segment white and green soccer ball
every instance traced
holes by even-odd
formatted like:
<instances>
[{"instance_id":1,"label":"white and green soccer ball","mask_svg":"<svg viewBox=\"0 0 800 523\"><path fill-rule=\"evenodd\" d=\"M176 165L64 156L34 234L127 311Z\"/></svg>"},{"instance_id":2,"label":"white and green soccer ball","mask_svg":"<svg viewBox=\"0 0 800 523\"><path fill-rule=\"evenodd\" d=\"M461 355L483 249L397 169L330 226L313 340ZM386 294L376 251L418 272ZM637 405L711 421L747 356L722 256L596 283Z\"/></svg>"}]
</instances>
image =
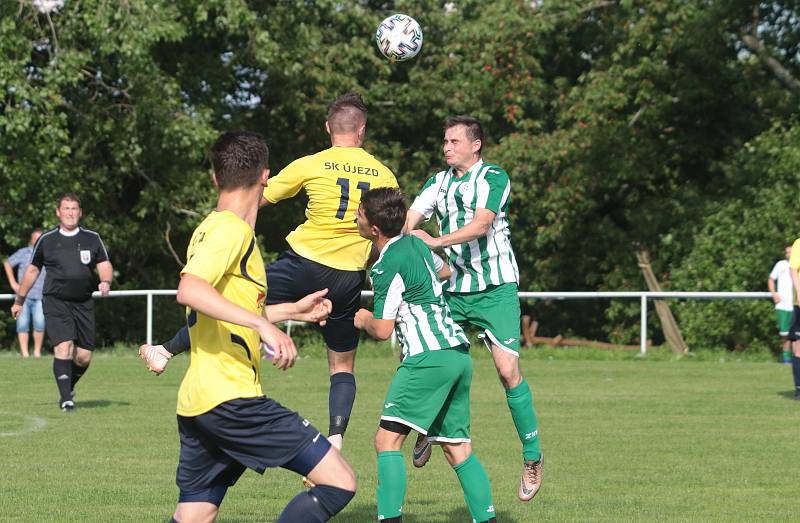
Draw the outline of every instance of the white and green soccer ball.
<instances>
[{"instance_id":1,"label":"white and green soccer ball","mask_svg":"<svg viewBox=\"0 0 800 523\"><path fill-rule=\"evenodd\" d=\"M376 33L376 42L379 49L386 58L396 61L406 61L414 57L420 52L423 42L423 34L419 23L413 18L405 14L395 14L384 19L378 27Z\"/></svg>"}]
</instances>

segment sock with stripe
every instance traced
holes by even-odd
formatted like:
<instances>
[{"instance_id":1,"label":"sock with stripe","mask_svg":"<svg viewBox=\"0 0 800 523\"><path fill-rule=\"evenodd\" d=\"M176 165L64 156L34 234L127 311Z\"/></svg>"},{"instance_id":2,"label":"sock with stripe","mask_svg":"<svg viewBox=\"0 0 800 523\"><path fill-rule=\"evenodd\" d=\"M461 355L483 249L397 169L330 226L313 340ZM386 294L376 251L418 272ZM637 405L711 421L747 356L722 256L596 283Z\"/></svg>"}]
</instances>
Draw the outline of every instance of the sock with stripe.
<instances>
[{"instance_id":1,"label":"sock with stripe","mask_svg":"<svg viewBox=\"0 0 800 523\"><path fill-rule=\"evenodd\" d=\"M329 436L338 434L343 436L346 430L355 400L356 392L356 381L354 375L348 372L339 372L330 376L329 402L329 413L330 417L329 432Z\"/></svg>"},{"instance_id":2,"label":"sock with stripe","mask_svg":"<svg viewBox=\"0 0 800 523\"><path fill-rule=\"evenodd\" d=\"M457 475L463 491L465 500L473 520L477 522L484 522L492 520L495 516L495 511L492 499L490 481L481 463L475 455L471 454L465 461L453 467Z\"/></svg>"},{"instance_id":3,"label":"sock with stripe","mask_svg":"<svg viewBox=\"0 0 800 523\"><path fill-rule=\"evenodd\" d=\"M796 356L792 356L792 369L793 377L795 388L795 396L800 398L800 357Z\"/></svg>"},{"instance_id":4,"label":"sock with stripe","mask_svg":"<svg viewBox=\"0 0 800 523\"><path fill-rule=\"evenodd\" d=\"M53 363L53 372L60 395L60 401L63 402L71 399L72 367L72 360L54 358Z\"/></svg>"},{"instance_id":5,"label":"sock with stripe","mask_svg":"<svg viewBox=\"0 0 800 523\"><path fill-rule=\"evenodd\" d=\"M376 490L378 516L378 520L387 520L400 517L402 513L402 507L407 487L406 468L403 455L400 451L385 451L378 453L378 486Z\"/></svg>"},{"instance_id":6,"label":"sock with stripe","mask_svg":"<svg viewBox=\"0 0 800 523\"><path fill-rule=\"evenodd\" d=\"M528 461L532 460L537 461L541 458L541 450L538 432L538 423L533 405L532 394L526 380L523 378L519 385L511 389L506 390L506 397L508 406L520 440L522 444L524 460Z\"/></svg>"}]
</instances>

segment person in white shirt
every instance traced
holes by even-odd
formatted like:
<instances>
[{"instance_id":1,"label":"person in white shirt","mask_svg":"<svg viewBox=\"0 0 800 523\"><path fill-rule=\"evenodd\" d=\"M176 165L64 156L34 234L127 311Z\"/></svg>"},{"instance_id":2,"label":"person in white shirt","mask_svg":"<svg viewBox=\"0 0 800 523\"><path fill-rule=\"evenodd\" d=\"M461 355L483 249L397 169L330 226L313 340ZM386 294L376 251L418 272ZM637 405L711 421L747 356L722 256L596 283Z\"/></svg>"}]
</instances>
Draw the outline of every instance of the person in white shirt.
<instances>
[{"instance_id":1,"label":"person in white shirt","mask_svg":"<svg viewBox=\"0 0 800 523\"><path fill-rule=\"evenodd\" d=\"M768 278L768 287L775 305L775 311L778 330L783 342L782 351L782 363L791 364L791 343L787 338L792 320L793 304L793 286L789 263L789 259L793 248L790 244L785 247L785 258L777 262L774 266Z\"/></svg>"}]
</instances>

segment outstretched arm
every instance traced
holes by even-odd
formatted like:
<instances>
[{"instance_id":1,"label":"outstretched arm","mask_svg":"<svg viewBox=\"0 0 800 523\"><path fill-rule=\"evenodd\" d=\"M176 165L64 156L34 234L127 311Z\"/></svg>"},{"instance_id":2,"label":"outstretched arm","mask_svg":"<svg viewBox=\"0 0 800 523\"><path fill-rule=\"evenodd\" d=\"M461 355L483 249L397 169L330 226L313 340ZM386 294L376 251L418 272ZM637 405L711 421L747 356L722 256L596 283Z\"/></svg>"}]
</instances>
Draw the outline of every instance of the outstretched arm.
<instances>
[{"instance_id":1,"label":"outstretched arm","mask_svg":"<svg viewBox=\"0 0 800 523\"><path fill-rule=\"evenodd\" d=\"M275 352L273 364L282 369L287 369L293 365L297 357L297 351L290 337L277 328L265 317L247 310L225 299L216 289L203 279L191 274L184 274L181 278L176 299L181 304L189 307L200 313L215 319L254 329L258 332L263 342L270 346Z\"/></svg>"},{"instance_id":2,"label":"outstretched arm","mask_svg":"<svg viewBox=\"0 0 800 523\"><path fill-rule=\"evenodd\" d=\"M294 303L287 303L267 305L264 310L265 317L271 322L277 322L289 320L304 321L324 325L326 320L332 309L332 302L324 297L328 292L327 288L308 295Z\"/></svg>"}]
</instances>

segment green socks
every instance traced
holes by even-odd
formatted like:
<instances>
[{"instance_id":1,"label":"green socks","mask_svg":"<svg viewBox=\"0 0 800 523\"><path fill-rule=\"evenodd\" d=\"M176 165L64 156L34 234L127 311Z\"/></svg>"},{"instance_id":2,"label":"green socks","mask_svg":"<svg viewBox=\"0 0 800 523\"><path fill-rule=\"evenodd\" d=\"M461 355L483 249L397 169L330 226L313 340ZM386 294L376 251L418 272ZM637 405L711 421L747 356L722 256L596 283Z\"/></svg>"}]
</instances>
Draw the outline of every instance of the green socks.
<instances>
[{"instance_id":1,"label":"green socks","mask_svg":"<svg viewBox=\"0 0 800 523\"><path fill-rule=\"evenodd\" d=\"M383 520L401 516L403 503L407 487L406 468L402 452L398 451L387 451L378 453L378 485L376 493L377 499L378 519Z\"/></svg>"},{"instance_id":2,"label":"green socks","mask_svg":"<svg viewBox=\"0 0 800 523\"><path fill-rule=\"evenodd\" d=\"M492 499L489 479L481 463L475 455L471 454L465 461L453 467L457 475L463 491L465 500L468 506L471 515L474 521L479 522L485 522L495 517L495 511Z\"/></svg>"},{"instance_id":3,"label":"green socks","mask_svg":"<svg viewBox=\"0 0 800 523\"><path fill-rule=\"evenodd\" d=\"M541 456L541 449L538 431L538 427L536 415L533 407L532 394L526 381L523 379L520 384L512 389L506 390L506 398L509 409L523 447L523 455L525 461L533 460L538 461Z\"/></svg>"}]
</instances>

